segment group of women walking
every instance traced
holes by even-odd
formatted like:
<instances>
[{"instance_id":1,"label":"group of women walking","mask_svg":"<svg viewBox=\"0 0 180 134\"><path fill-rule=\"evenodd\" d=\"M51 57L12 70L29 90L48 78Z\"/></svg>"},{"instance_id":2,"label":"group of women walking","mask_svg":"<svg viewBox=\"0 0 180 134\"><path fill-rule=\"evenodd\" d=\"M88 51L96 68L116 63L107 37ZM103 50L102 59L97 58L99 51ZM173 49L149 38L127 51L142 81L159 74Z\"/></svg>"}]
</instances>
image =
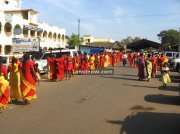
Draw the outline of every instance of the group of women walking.
<instances>
[{"instance_id":1,"label":"group of women walking","mask_svg":"<svg viewBox=\"0 0 180 134\"><path fill-rule=\"evenodd\" d=\"M156 76L158 69L159 65L162 76L163 87L165 87L168 82L171 82L168 72L170 71L167 65L168 60L163 54L156 56L152 53L137 53L139 52L131 53L119 53L113 52L115 53L108 53L106 52L98 54L91 54L89 57L86 53L72 57L69 55L62 55L58 57L55 55L47 58L47 65L49 69L49 79L52 81L57 81L65 79L70 79L71 76L78 74L79 69L80 71L85 73L88 70L92 71L97 68L104 68L110 65L113 67L115 66L117 62L123 62L123 64L127 64L127 61L129 61L129 64L132 68L133 66L138 68L138 74L139 80L144 80L146 77L148 82L149 82L151 78ZM30 101L37 98L36 93L36 86L38 82L39 78L38 69L38 65L32 60L31 60L29 55L25 54L23 57L23 61L19 61L17 58L13 57L11 64L7 67L2 65L2 57L0 57L0 109L4 109L10 101L15 103L19 101L19 100L23 100L25 105L30 104ZM147 74L145 76L145 69ZM8 73L9 75L9 82L8 79Z\"/></svg>"},{"instance_id":2,"label":"group of women walking","mask_svg":"<svg viewBox=\"0 0 180 134\"><path fill-rule=\"evenodd\" d=\"M38 80L37 76L35 72L35 62L30 60L30 59L29 55L25 54L23 57L23 61L20 62L17 58L13 57L12 60L11 64L7 67L3 65L2 64L2 57L0 57L0 109L4 109L10 101L14 103L16 103L19 101L23 101L25 105L30 104L30 101L33 99L37 98L36 93L36 91L35 87ZM9 82L8 79L8 73L9 75Z\"/></svg>"},{"instance_id":3,"label":"group of women walking","mask_svg":"<svg viewBox=\"0 0 180 134\"><path fill-rule=\"evenodd\" d=\"M96 54L92 54L89 56L85 53L80 55L76 55L73 57L72 57L69 55L60 55L58 58L56 55L52 55L52 56L47 58L48 67L49 73L49 79L52 81L60 81L64 79L64 77L67 81L72 76L75 74L79 74L80 71L82 74L87 72L88 70L92 70L91 71L97 68L102 68L107 67L111 64L114 67L118 60L118 54L116 53L108 53L104 52L106 53Z\"/></svg>"},{"instance_id":4,"label":"group of women walking","mask_svg":"<svg viewBox=\"0 0 180 134\"><path fill-rule=\"evenodd\" d=\"M163 87L167 86L166 85L166 84L171 82L169 75L168 60L167 56L166 58L164 54L164 53L159 54L156 56L152 53L140 53L136 59L135 63L136 62L138 66L138 74L139 80L142 80L146 78L145 75L145 71L146 69L147 79L148 83L151 79L151 78L156 76L157 75L158 67L159 65L159 70L160 70L162 77L162 79Z\"/></svg>"}]
</instances>

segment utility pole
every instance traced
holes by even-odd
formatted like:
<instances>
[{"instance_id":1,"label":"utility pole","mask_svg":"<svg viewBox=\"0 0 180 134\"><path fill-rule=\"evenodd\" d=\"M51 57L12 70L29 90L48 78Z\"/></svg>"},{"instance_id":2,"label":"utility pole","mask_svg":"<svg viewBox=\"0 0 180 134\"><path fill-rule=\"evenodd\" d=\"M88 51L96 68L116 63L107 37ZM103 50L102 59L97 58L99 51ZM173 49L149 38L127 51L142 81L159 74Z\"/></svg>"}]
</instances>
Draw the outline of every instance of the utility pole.
<instances>
[{"instance_id":1,"label":"utility pole","mask_svg":"<svg viewBox=\"0 0 180 134\"><path fill-rule=\"evenodd\" d=\"M78 19L78 36L80 40L80 19Z\"/></svg>"},{"instance_id":2,"label":"utility pole","mask_svg":"<svg viewBox=\"0 0 180 134\"><path fill-rule=\"evenodd\" d=\"M180 53L180 27L179 29L179 49L178 47Z\"/></svg>"}]
</instances>

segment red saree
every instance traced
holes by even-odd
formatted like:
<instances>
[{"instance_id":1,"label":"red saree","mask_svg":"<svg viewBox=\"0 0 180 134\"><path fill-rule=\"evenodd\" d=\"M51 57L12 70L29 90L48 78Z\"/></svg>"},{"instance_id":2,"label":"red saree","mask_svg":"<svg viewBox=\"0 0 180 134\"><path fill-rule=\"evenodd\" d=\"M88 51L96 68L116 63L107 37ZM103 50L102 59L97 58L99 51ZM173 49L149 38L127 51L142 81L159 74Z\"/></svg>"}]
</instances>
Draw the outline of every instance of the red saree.
<instances>
[{"instance_id":1,"label":"red saree","mask_svg":"<svg viewBox=\"0 0 180 134\"><path fill-rule=\"evenodd\" d=\"M35 79L32 73L32 72L34 69L33 65L31 61L27 61L25 65L24 63L21 69L21 90L23 99L27 100L31 100L37 98L36 93L35 85L36 83Z\"/></svg>"},{"instance_id":2,"label":"red saree","mask_svg":"<svg viewBox=\"0 0 180 134\"><path fill-rule=\"evenodd\" d=\"M63 58L59 58L57 59L58 65L58 73L57 78L58 80L62 80L64 77L64 69L65 71L64 62L64 58L62 57Z\"/></svg>"}]
</instances>

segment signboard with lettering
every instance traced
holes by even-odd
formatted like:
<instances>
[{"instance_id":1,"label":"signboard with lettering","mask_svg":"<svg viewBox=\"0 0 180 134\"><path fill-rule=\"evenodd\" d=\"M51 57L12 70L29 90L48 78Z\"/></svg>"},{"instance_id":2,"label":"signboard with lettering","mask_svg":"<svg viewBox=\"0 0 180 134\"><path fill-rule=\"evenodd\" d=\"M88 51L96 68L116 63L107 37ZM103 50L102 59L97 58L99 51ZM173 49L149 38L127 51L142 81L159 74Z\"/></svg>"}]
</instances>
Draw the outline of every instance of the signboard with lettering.
<instances>
[{"instance_id":1,"label":"signboard with lettering","mask_svg":"<svg viewBox=\"0 0 180 134\"><path fill-rule=\"evenodd\" d=\"M39 38L13 38L12 42L13 48L13 52L22 52L20 53L25 52L32 52L39 51L40 43L40 42Z\"/></svg>"},{"instance_id":2,"label":"signboard with lettering","mask_svg":"<svg viewBox=\"0 0 180 134\"><path fill-rule=\"evenodd\" d=\"M30 30L39 32L43 32L43 29L41 28L36 27L27 25L23 25L23 29L26 30Z\"/></svg>"}]
</instances>

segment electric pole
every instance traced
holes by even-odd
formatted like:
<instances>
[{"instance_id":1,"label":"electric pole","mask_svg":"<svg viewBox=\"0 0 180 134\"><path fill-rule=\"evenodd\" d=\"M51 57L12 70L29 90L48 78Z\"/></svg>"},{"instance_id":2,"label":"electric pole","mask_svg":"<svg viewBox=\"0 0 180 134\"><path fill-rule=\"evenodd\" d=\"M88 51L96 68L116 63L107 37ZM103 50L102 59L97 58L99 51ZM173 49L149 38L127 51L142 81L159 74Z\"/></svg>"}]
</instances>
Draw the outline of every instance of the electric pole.
<instances>
[{"instance_id":1,"label":"electric pole","mask_svg":"<svg viewBox=\"0 0 180 134\"><path fill-rule=\"evenodd\" d=\"M179 47L178 48L180 53L180 27L179 29Z\"/></svg>"},{"instance_id":2,"label":"electric pole","mask_svg":"<svg viewBox=\"0 0 180 134\"><path fill-rule=\"evenodd\" d=\"M80 40L80 19L78 19L78 36Z\"/></svg>"}]
</instances>

